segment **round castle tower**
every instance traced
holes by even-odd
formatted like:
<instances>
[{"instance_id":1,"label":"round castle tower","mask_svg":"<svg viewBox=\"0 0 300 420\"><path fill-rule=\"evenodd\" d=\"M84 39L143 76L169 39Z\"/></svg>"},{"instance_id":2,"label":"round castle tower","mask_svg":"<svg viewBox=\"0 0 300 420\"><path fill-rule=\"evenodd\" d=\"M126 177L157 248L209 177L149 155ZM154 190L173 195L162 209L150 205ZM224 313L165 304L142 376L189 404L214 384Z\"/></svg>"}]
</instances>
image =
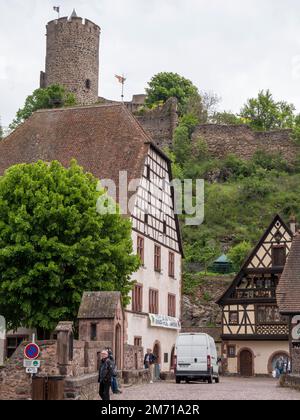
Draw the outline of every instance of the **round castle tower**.
<instances>
[{"instance_id":1,"label":"round castle tower","mask_svg":"<svg viewBox=\"0 0 300 420\"><path fill-rule=\"evenodd\" d=\"M47 35L46 71L41 73L40 87L46 87L53 84L60 84L64 86L76 96L78 104L87 105L97 103L98 97L99 69L99 53L100 35L101 31L100 27L88 20L77 17L75 9L69 19L65 17L49 22L47 26Z\"/></svg>"}]
</instances>

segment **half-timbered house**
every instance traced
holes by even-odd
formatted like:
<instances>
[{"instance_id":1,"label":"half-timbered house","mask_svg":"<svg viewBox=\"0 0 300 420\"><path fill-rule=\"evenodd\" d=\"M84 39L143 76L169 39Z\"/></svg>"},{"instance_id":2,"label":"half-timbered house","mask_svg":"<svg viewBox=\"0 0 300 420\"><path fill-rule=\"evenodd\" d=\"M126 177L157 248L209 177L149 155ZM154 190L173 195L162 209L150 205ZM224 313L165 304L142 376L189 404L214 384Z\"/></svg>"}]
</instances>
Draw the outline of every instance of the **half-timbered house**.
<instances>
[{"instance_id":1,"label":"half-timbered house","mask_svg":"<svg viewBox=\"0 0 300 420\"><path fill-rule=\"evenodd\" d=\"M170 183L172 177L170 160L156 145L125 106L119 104L38 111L0 144L0 175L13 164L34 162L39 160L50 161L57 160L67 167L72 159L76 159L81 166L100 180L114 180L117 193L121 192L121 183L126 176L125 187L138 181L134 191L128 193L133 205L126 215L132 219L132 237L134 250L140 257L143 266L131 278L136 283L131 295L131 301L125 311L125 326L123 336L116 330L117 344L115 349L116 353L121 345L154 350L162 369L166 371L170 370L177 335L180 329L181 299L181 277L182 247L178 220L174 210L174 195ZM129 361L120 360L121 367ZM91 333L95 337L95 324ZM105 330L100 337L107 337Z\"/></svg>"},{"instance_id":2,"label":"half-timbered house","mask_svg":"<svg viewBox=\"0 0 300 420\"><path fill-rule=\"evenodd\" d=\"M272 373L277 361L282 355L285 359L289 357L289 345L288 340L289 330L287 320L280 315L276 297L276 290L288 256L291 248L293 234L289 226L287 226L280 216L276 216L246 261L231 285L218 302L222 309L222 334L224 362L228 373L245 376L264 375Z\"/></svg>"}]
</instances>

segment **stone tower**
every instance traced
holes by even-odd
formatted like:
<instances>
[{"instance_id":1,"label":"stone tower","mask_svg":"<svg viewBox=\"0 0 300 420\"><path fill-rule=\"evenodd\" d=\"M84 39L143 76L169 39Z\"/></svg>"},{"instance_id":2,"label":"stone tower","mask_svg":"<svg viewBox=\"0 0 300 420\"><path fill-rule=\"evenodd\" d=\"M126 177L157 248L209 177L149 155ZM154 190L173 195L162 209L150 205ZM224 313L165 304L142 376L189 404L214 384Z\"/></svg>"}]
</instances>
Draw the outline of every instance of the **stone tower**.
<instances>
[{"instance_id":1,"label":"stone tower","mask_svg":"<svg viewBox=\"0 0 300 420\"><path fill-rule=\"evenodd\" d=\"M53 84L61 84L76 95L78 104L87 105L96 103L98 99L99 61L100 27L88 20L77 17L75 10L69 18L65 17L49 22L47 26L47 39L46 68L45 72L41 72L40 87L46 87Z\"/></svg>"}]
</instances>

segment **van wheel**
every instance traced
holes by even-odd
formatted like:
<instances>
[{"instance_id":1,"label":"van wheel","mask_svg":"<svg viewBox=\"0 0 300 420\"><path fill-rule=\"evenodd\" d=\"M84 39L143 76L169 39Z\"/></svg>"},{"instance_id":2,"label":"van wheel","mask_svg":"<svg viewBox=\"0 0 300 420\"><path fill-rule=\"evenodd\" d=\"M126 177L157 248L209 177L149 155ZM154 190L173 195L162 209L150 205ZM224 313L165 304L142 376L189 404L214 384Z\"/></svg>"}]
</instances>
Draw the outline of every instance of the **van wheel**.
<instances>
[{"instance_id":1,"label":"van wheel","mask_svg":"<svg viewBox=\"0 0 300 420\"><path fill-rule=\"evenodd\" d=\"M212 376L208 378L208 384L212 384L213 382L213 377Z\"/></svg>"},{"instance_id":2,"label":"van wheel","mask_svg":"<svg viewBox=\"0 0 300 420\"><path fill-rule=\"evenodd\" d=\"M176 384L180 384L181 383L181 379L178 377L176 377Z\"/></svg>"},{"instance_id":3,"label":"van wheel","mask_svg":"<svg viewBox=\"0 0 300 420\"><path fill-rule=\"evenodd\" d=\"M215 383L218 384L220 383L220 378L218 377L216 378L215 379Z\"/></svg>"}]
</instances>

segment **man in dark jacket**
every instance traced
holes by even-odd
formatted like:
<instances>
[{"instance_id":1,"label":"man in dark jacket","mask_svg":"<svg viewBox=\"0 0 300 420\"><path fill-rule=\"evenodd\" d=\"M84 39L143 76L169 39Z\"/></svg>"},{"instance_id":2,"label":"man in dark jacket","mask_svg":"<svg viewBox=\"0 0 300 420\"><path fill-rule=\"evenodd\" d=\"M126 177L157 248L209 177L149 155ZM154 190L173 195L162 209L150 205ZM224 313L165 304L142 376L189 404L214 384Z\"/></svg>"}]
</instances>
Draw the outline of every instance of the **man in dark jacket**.
<instances>
[{"instance_id":1,"label":"man in dark jacket","mask_svg":"<svg viewBox=\"0 0 300 420\"><path fill-rule=\"evenodd\" d=\"M101 363L99 371L99 377L98 381L100 385L99 395L103 401L109 401L110 399L110 390L113 373L113 369L109 356L108 352L105 350L101 352Z\"/></svg>"},{"instance_id":2,"label":"man in dark jacket","mask_svg":"<svg viewBox=\"0 0 300 420\"><path fill-rule=\"evenodd\" d=\"M155 363L157 359L157 358L152 352L150 349L148 349L144 359L144 363L145 369L149 369L150 371L150 375L151 381L150 379L150 384L153 384L154 378L154 373Z\"/></svg>"}]
</instances>

